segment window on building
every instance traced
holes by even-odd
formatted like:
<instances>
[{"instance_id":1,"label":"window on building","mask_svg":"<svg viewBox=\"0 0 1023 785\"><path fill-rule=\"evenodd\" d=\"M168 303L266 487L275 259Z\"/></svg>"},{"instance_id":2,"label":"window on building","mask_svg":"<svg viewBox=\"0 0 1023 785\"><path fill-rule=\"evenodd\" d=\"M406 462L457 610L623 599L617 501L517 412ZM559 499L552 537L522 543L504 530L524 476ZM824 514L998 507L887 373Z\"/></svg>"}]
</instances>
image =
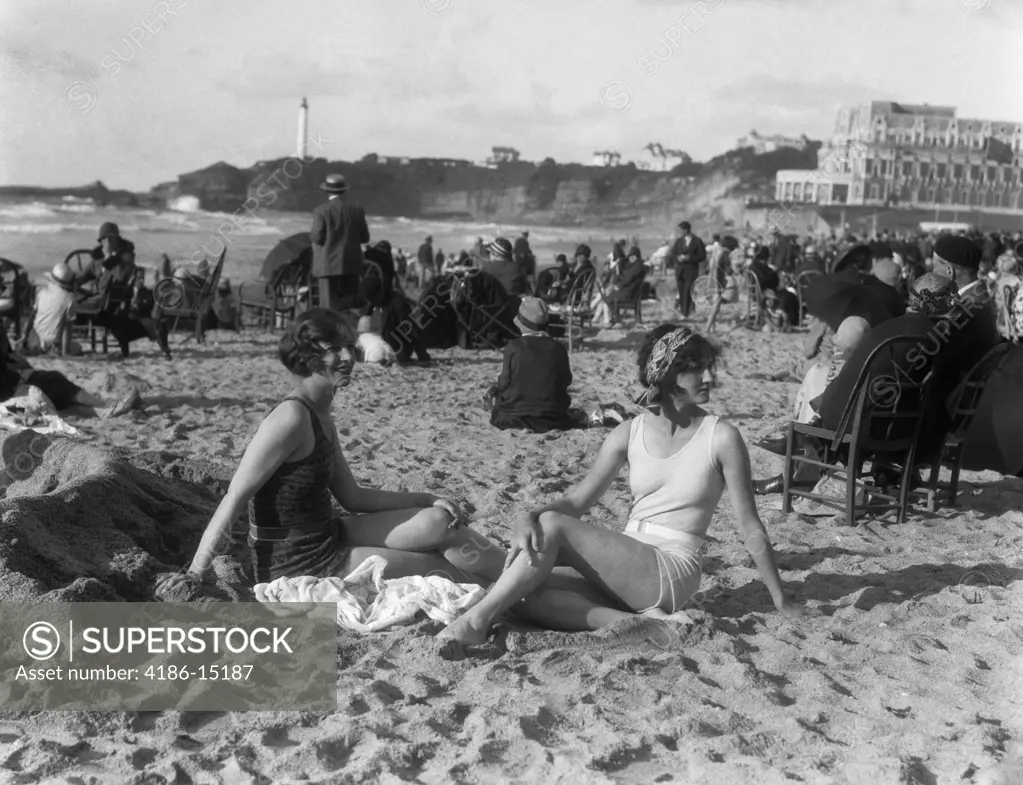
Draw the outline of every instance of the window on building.
<instances>
[{"instance_id":1,"label":"window on building","mask_svg":"<svg viewBox=\"0 0 1023 785\"><path fill-rule=\"evenodd\" d=\"M832 202L837 203L844 203L848 202L849 185L843 184L836 184L832 186Z\"/></svg>"},{"instance_id":2,"label":"window on building","mask_svg":"<svg viewBox=\"0 0 1023 785\"><path fill-rule=\"evenodd\" d=\"M964 165L956 163L953 167L953 179L958 180L962 179Z\"/></svg>"},{"instance_id":3,"label":"window on building","mask_svg":"<svg viewBox=\"0 0 1023 785\"><path fill-rule=\"evenodd\" d=\"M946 171L947 167L945 163L937 163L936 166L936 178L939 180L944 180L946 177Z\"/></svg>"},{"instance_id":4,"label":"window on building","mask_svg":"<svg viewBox=\"0 0 1023 785\"><path fill-rule=\"evenodd\" d=\"M902 174L904 177L908 177L912 175L913 163L909 161L904 161L902 164Z\"/></svg>"},{"instance_id":5,"label":"window on building","mask_svg":"<svg viewBox=\"0 0 1023 785\"><path fill-rule=\"evenodd\" d=\"M990 182L994 182L997 178L997 166L988 166L987 171L987 180Z\"/></svg>"},{"instance_id":6,"label":"window on building","mask_svg":"<svg viewBox=\"0 0 1023 785\"><path fill-rule=\"evenodd\" d=\"M970 172L969 176L971 181L978 181L981 176L981 168L979 164L973 164L970 168Z\"/></svg>"},{"instance_id":7,"label":"window on building","mask_svg":"<svg viewBox=\"0 0 1023 785\"><path fill-rule=\"evenodd\" d=\"M802 200L803 194L803 183L795 183L793 191L793 201L797 202Z\"/></svg>"},{"instance_id":8,"label":"window on building","mask_svg":"<svg viewBox=\"0 0 1023 785\"><path fill-rule=\"evenodd\" d=\"M880 189L878 184L872 184L869 191L870 195L869 198L872 200L878 200L880 197Z\"/></svg>"},{"instance_id":9,"label":"window on building","mask_svg":"<svg viewBox=\"0 0 1023 785\"><path fill-rule=\"evenodd\" d=\"M930 162L920 162L920 177L927 180L931 173Z\"/></svg>"},{"instance_id":10,"label":"window on building","mask_svg":"<svg viewBox=\"0 0 1023 785\"><path fill-rule=\"evenodd\" d=\"M880 176L887 176L889 173L889 166L891 162L887 160L882 160L881 163Z\"/></svg>"}]
</instances>

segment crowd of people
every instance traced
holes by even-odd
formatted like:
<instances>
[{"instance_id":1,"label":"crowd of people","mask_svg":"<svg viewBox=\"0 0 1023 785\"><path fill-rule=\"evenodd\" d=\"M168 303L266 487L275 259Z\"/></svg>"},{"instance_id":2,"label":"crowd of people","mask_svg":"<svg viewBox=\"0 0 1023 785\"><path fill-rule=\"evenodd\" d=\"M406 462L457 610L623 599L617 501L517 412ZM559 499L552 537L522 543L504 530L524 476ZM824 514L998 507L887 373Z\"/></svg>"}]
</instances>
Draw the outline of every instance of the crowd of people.
<instances>
[{"instance_id":1,"label":"crowd of people","mask_svg":"<svg viewBox=\"0 0 1023 785\"><path fill-rule=\"evenodd\" d=\"M413 260L384 240L372 242L363 210L345 198L348 186L340 175L329 175L322 186L329 199L314 212L310 237L319 304L298 314L279 340L278 353L294 389L259 425L189 567L158 579L158 593L203 580L238 515L247 508L254 581L296 576L345 577L371 555L384 556L387 577L446 572L489 587L486 597L441 633L449 654L484 641L497 618L513 608L541 627L566 630L597 629L636 614L679 623L700 586L702 548L716 508L726 487L740 533L779 612L793 618L806 612L787 595L753 497L782 491L782 477L754 480L746 444L735 426L707 412L719 350L693 327L697 305L709 307L708 331L737 276L754 276L768 311L776 312L782 329L802 326L804 306L809 315L805 375L793 402L792 419L836 429L861 385L893 376L910 379L930 370L932 392L912 451L871 455L874 480L884 488L908 468L932 464L950 426L949 396L978 359L1002 341L1019 335L1020 235L979 237L957 234L796 241L777 232L763 245L715 234L707 244L683 220L676 235L645 260L636 241L616 240L600 265L585 243L540 271L525 232L513 241L500 237L446 258L427 237ZM551 335L552 315L564 306L588 308L598 323L612 323L619 304L641 297L653 274L673 270L680 321L650 329L636 359L643 414L620 419L601 446L586 477L560 498L519 516L508 552L467 528L464 511L448 496L382 491L357 484L343 454L329 407L350 382L362 334L373 332L390 343L402 362L430 362L424 326L416 316L438 292L437 278L488 280L514 315L514 333L506 336L501 374L486 396L493 426L542 432L588 425L587 415L572 407L569 352ZM28 350L75 353L69 329L78 310L109 304L111 287L122 287L119 307L102 317L123 346L146 334L170 356L162 313L135 269L134 249L113 224L103 224L90 266L79 273L57 264L37 298ZM0 400L24 384L40 387L57 407L86 406L115 413L139 404L138 393L112 406L57 373L36 370L4 337L0 344ZM627 462L633 505L620 533L581 522ZM794 447L804 458L791 482L805 488L820 482L822 443L802 437ZM208 263L180 282L190 297L210 283ZM866 292L838 309L822 293L821 280L833 289ZM876 351L895 335L916 342L907 350ZM426 293L416 304L400 284L414 278ZM760 441L765 450L785 454L784 436ZM817 296L798 296L808 272ZM340 519L332 512L332 499L347 512ZM91 282L96 288L83 299L80 287ZM465 289L448 291L449 307Z\"/></svg>"}]
</instances>

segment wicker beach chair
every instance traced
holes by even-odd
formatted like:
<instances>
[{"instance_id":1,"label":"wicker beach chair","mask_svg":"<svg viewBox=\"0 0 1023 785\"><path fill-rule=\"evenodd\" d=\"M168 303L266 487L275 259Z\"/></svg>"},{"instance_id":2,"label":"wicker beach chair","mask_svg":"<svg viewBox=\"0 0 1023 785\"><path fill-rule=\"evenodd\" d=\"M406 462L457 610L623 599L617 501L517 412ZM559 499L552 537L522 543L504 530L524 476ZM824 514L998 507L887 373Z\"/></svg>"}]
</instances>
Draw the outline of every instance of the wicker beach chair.
<instances>
[{"instance_id":1,"label":"wicker beach chair","mask_svg":"<svg viewBox=\"0 0 1023 785\"><path fill-rule=\"evenodd\" d=\"M857 513L882 513L897 509L899 524L905 521L911 494L911 478L918 441L934 375L932 363L898 378L887 376L870 376L871 365L881 352L901 344L911 349L919 343L919 336L893 336L875 348L867 359L837 427L833 430L816 425L793 422L789 423L783 479L783 512L792 513L792 496L804 497L846 512L848 525L855 525ZM807 463L823 469L825 475L844 481L846 489L845 500L793 487L794 470L797 463ZM897 497L862 476L863 463L886 455L899 456L904 463ZM818 461L794 452L795 434L817 438L825 448L823 458ZM857 492L867 494L863 504L857 504Z\"/></svg>"},{"instance_id":2,"label":"wicker beach chair","mask_svg":"<svg viewBox=\"0 0 1023 785\"><path fill-rule=\"evenodd\" d=\"M8 324L13 324L15 339L20 339L22 335L22 323L30 314L34 301L34 289L27 281L23 266L5 258L0 258L0 279L3 285L3 291L0 295L0 316L6 330Z\"/></svg>"}]
</instances>

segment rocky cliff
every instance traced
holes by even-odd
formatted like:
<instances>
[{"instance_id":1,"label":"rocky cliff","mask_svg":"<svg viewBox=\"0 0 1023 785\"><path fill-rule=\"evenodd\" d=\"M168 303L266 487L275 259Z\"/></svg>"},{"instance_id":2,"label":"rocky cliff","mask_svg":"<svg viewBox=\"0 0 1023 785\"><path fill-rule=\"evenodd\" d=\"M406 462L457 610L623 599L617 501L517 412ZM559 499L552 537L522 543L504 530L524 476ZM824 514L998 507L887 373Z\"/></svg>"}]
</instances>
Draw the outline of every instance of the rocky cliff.
<instances>
[{"instance_id":1,"label":"rocky cliff","mask_svg":"<svg viewBox=\"0 0 1023 785\"><path fill-rule=\"evenodd\" d=\"M818 142L806 150L785 149L757 156L751 148L736 149L705 163L686 163L669 172L641 171L631 165L604 168L570 164L516 162L492 169L461 162L417 158L402 164L375 162L372 158L359 162L300 161L294 158L260 162L244 170L221 162L202 170L181 175L176 183L160 184L147 197L166 202L181 196L197 196L203 209L221 211L269 209L308 211L324 200L319 185L329 171L345 174L353 197L370 215L469 219L502 222L568 224L660 221L677 214L718 221L738 219L744 199L772 199L774 176L779 169L815 168Z\"/></svg>"}]
</instances>

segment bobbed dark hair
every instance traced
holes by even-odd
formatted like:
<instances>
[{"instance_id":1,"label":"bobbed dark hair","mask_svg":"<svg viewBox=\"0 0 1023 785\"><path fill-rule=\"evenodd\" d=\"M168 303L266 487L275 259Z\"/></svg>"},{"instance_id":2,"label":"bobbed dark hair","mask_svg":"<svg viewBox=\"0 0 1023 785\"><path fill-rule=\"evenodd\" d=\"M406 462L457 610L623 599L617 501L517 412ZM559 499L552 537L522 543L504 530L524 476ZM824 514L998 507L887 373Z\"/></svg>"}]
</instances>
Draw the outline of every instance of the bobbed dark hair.
<instances>
[{"instance_id":1,"label":"bobbed dark hair","mask_svg":"<svg viewBox=\"0 0 1023 785\"><path fill-rule=\"evenodd\" d=\"M706 368L710 369L713 376L720 349L697 332L676 354L674 360L680 371L688 371ZM646 367L654 346L659 339L679 328L681 324L665 323L649 331L639 350L637 358L639 383L645 388L649 387L649 381L646 374ZM650 404L657 403L660 394L655 393L646 400Z\"/></svg>"},{"instance_id":2,"label":"bobbed dark hair","mask_svg":"<svg viewBox=\"0 0 1023 785\"><path fill-rule=\"evenodd\" d=\"M324 371L323 352L319 344L334 345L353 345L357 343L358 335L354 320L347 315L325 308L315 308L304 312L295 318L285 331L280 340L278 351L281 362L290 372L303 378Z\"/></svg>"}]
</instances>

